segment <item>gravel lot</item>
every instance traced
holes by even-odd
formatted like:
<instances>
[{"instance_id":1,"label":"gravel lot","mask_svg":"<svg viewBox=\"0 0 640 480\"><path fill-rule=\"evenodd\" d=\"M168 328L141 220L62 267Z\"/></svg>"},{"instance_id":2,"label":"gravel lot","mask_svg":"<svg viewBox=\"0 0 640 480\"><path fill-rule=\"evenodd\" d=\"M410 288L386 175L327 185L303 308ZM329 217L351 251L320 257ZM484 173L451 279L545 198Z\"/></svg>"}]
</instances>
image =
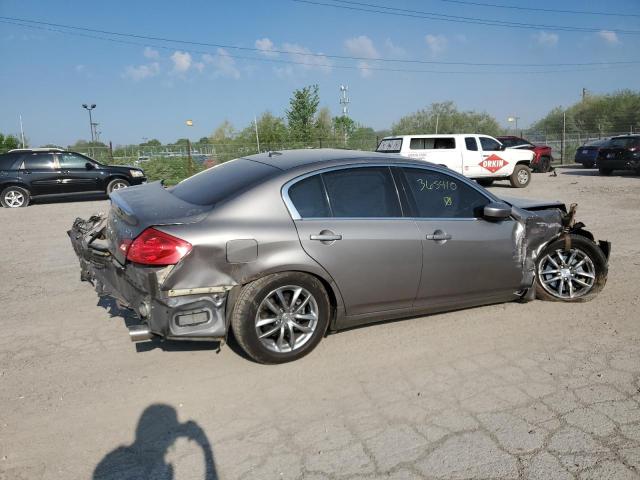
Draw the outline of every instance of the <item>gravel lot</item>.
<instances>
[{"instance_id":1,"label":"gravel lot","mask_svg":"<svg viewBox=\"0 0 640 480\"><path fill-rule=\"evenodd\" d=\"M41 203L19 210L0 209L0 322L0 479L74 479L93 478L266 479L559 478L638 478L640 464L640 178L631 176L598 177L595 172L567 167L556 177L537 173L528 189L492 188L498 194L579 202L578 216L597 237L613 241L609 281L601 295L590 303L567 305L537 301L526 304L503 304L360 328L326 337L313 354L295 363L279 366L256 365L226 346L218 355L210 344L130 343L126 331L127 314L98 299L90 285L80 282L78 265L65 233L75 217L106 209L107 201Z\"/></svg>"}]
</instances>

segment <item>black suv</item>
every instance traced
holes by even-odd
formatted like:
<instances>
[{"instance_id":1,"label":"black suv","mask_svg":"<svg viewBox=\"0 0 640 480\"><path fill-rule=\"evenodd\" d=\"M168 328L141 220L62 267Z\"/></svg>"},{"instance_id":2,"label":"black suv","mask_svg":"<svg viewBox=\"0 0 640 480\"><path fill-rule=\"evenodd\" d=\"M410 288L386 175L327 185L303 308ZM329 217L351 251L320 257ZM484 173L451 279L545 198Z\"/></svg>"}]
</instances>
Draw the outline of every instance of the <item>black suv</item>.
<instances>
[{"instance_id":1,"label":"black suv","mask_svg":"<svg viewBox=\"0 0 640 480\"><path fill-rule=\"evenodd\" d=\"M597 160L600 175L610 175L615 170L633 170L640 175L640 135L624 135L620 136L612 137L606 145L599 150Z\"/></svg>"},{"instance_id":2,"label":"black suv","mask_svg":"<svg viewBox=\"0 0 640 480\"><path fill-rule=\"evenodd\" d=\"M129 186L144 183L146 179L143 170L133 167L104 165L82 154L60 149L16 149L0 155L0 203L3 207L14 208L27 206L31 198L43 196L103 192L108 194L115 190Z\"/></svg>"}]
</instances>

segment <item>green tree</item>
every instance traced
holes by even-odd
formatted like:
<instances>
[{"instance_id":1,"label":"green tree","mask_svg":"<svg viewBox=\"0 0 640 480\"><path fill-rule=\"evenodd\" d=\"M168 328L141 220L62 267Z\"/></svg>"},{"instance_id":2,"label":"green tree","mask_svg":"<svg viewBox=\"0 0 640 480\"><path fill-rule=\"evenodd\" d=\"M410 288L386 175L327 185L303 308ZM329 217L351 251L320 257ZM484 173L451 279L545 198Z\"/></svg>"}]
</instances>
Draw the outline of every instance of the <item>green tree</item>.
<instances>
[{"instance_id":1,"label":"green tree","mask_svg":"<svg viewBox=\"0 0 640 480\"><path fill-rule=\"evenodd\" d=\"M4 153L12 149L20 148L20 141L17 136L9 134L10 135L4 135L0 133L0 153Z\"/></svg>"},{"instance_id":2,"label":"green tree","mask_svg":"<svg viewBox=\"0 0 640 480\"><path fill-rule=\"evenodd\" d=\"M142 147L148 146L151 147L161 146L162 144L159 140L154 138L140 144L138 145Z\"/></svg>"},{"instance_id":3,"label":"green tree","mask_svg":"<svg viewBox=\"0 0 640 480\"><path fill-rule=\"evenodd\" d=\"M377 148L376 139L376 133L371 127L357 126L348 137L347 144L348 148L360 150L374 150Z\"/></svg>"},{"instance_id":4,"label":"green tree","mask_svg":"<svg viewBox=\"0 0 640 480\"><path fill-rule=\"evenodd\" d=\"M286 112L289 129L292 139L309 144L313 138L314 121L316 112L319 104L319 89L318 85L312 85L294 91L290 101L290 107Z\"/></svg>"},{"instance_id":5,"label":"green tree","mask_svg":"<svg viewBox=\"0 0 640 480\"><path fill-rule=\"evenodd\" d=\"M348 116L343 115L341 116L337 116L333 118L333 126L336 137L338 137L341 139L348 139L351 134L355 131L357 127L355 122Z\"/></svg>"},{"instance_id":6,"label":"green tree","mask_svg":"<svg viewBox=\"0 0 640 480\"><path fill-rule=\"evenodd\" d=\"M185 138L179 138L181 139L177 139L174 143L174 145L185 145L185 146L189 143L189 139Z\"/></svg>"},{"instance_id":7,"label":"green tree","mask_svg":"<svg viewBox=\"0 0 640 480\"><path fill-rule=\"evenodd\" d=\"M333 126L331 114L330 110L325 107L320 109L315 119L314 126L314 134L316 138L324 139L331 138L333 131Z\"/></svg>"},{"instance_id":8,"label":"green tree","mask_svg":"<svg viewBox=\"0 0 640 480\"><path fill-rule=\"evenodd\" d=\"M234 136L235 131L233 126L228 120L224 120L214 131L210 137L210 143L230 143Z\"/></svg>"},{"instance_id":9,"label":"green tree","mask_svg":"<svg viewBox=\"0 0 640 480\"><path fill-rule=\"evenodd\" d=\"M452 133L478 133L496 136L501 133L502 129L495 118L484 112L480 113L472 111L460 112L452 101L434 103L424 109L403 117L397 122L393 124L391 130L394 135L411 134L425 134L438 132L443 134Z\"/></svg>"}]
</instances>

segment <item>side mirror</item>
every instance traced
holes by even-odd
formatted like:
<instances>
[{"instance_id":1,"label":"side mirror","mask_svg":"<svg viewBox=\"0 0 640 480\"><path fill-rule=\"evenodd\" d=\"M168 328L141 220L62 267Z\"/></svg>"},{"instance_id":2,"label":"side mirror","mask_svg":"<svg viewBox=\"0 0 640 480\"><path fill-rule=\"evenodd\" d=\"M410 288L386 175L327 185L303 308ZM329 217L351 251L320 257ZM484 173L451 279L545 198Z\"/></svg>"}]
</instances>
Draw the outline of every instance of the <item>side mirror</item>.
<instances>
[{"instance_id":1,"label":"side mirror","mask_svg":"<svg viewBox=\"0 0 640 480\"><path fill-rule=\"evenodd\" d=\"M499 150L501 151L505 151L506 150L506 146L503 144L502 143Z\"/></svg>"},{"instance_id":2,"label":"side mirror","mask_svg":"<svg viewBox=\"0 0 640 480\"><path fill-rule=\"evenodd\" d=\"M507 218L511 215L512 207L506 203L500 202L492 202L485 206L483 212L483 217L487 219L498 220Z\"/></svg>"},{"instance_id":3,"label":"side mirror","mask_svg":"<svg viewBox=\"0 0 640 480\"><path fill-rule=\"evenodd\" d=\"M95 165L89 162L86 162L85 164L85 168L88 170L90 170L95 169Z\"/></svg>"}]
</instances>

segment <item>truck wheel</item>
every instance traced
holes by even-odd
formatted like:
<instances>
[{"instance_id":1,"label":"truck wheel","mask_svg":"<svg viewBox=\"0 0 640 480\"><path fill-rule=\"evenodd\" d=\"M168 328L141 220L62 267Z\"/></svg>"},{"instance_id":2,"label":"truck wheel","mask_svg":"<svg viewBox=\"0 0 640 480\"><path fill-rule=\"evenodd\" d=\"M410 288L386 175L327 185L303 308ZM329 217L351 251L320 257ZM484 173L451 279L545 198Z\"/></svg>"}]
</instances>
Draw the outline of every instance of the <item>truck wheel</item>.
<instances>
[{"instance_id":1,"label":"truck wheel","mask_svg":"<svg viewBox=\"0 0 640 480\"><path fill-rule=\"evenodd\" d=\"M484 187L489 187L494 183L494 179L490 178L478 178L476 180L478 184Z\"/></svg>"},{"instance_id":2,"label":"truck wheel","mask_svg":"<svg viewBox=\"0 0 640 480\"><path fill-rule=\"evenodd\" d=\"M15 186L11 186L2 190L2 192L0 195L0 203L3 207L8 208L16 208L25 207L29 205L30 199L30 195L29 191L21 187Z\"/></svg>"},{"instance_id":3,"label":"truck wheel","mask_svg":"<svg viewBox=\"0 0 640 480\"><path fill-rule=\"evenodd\" d=\"M583 168L588 169L590 169L594 167L595 166L593 162L587 162L583 163Z\"/></svg>"},{"instance_id":4,"label":"truck wheel","mask_svg":"<svg viewBox=\"0 0 640 480\"><path fill-rule=\"evenodd\" d=\"M536 263L536 273L535 288L537 298L553 301L578 302L589 301L603 289L607 279L608 271L607 259L598 246L592 241L582 236L570 234L570 248L567 249L566 240L562 237L550 243L540 254Z\"/></svg>"},{"instance_id":5,"label":"truck wheel","mask_svg":"<svg viewBox=\"0 0 640 480\"><path fill-rule=\"evenodd\" d=\"M106 193L110 194L114 191L124 188L128 187L130 184L125 180L118 178L117 178L110 181L107 186Z\"/></svg>"},{"instance_id":6,"label":"truck wheel","mask_svg":"<svg viewBox=\"0 0 640 480\"><path fill-rule=\"evenodd\" d=\"M523 164L517 164L509 178L511 186L515 188L523 188L527 186L530 182L531 178L531 171L529 167Z\"/></svg>"},{"instance_id":7,"label":"truck wheel","mask_svg":"<svg viewBox=\"0 0 640 480\"><path fill-rule=\"evenodd\" d=\"M541 173L547 173L550 171L551 167L551 158L546 156L545 156L540 159L537 171Z\"/></svg>"},{"instance_id":8,"label":"truck wheel","mask_svg":"<svg viewBox=\"0 0 640 480\"><path fill-rule=\"evenodd\" d=\"M233 310L231 321L231 326L237 342L252 359L261 363L277 364L296 360L306 355L314 349L321 340L327 330L331 309L328 296L321 282L314 277L300 272L285 272L265 276L244 286L240 293Z\"/></svg>"},{"instance_id":9,"label":"truck wheel","mask_svg":"<svg viewBox=\"0 0 640 480\"><path fill-rule=\"evenodd\" d=\"M609 176L613 173L613 169L612 168L608 168L600 167L599 170L599 174L603 176Z\"/></svg>"}]
</instances>

